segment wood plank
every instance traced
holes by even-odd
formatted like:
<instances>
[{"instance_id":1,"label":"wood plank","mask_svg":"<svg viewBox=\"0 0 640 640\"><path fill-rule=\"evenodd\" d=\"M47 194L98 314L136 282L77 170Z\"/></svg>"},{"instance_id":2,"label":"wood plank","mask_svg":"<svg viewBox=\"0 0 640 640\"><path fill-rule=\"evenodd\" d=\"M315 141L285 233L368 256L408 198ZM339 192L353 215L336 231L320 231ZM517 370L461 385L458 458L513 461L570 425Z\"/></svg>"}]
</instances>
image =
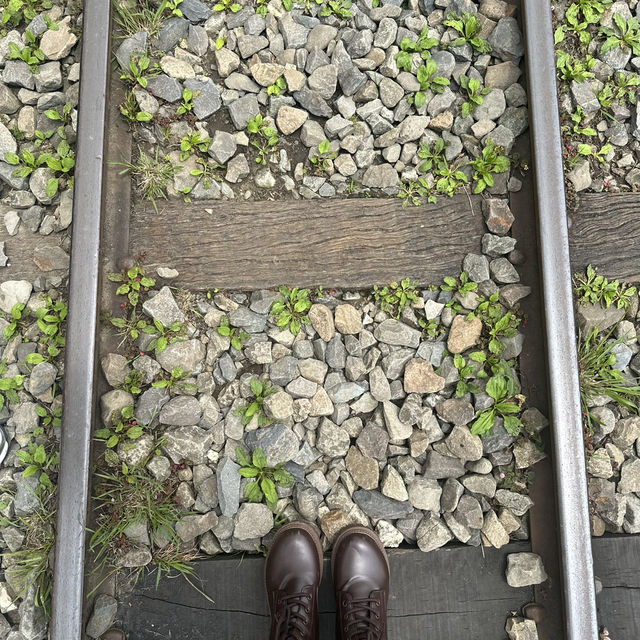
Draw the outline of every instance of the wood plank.
<instances>
[{"instance_id":1,"label":"wood plank","mask_svg":"<svg viewBox=\"0 0 640 640\"><path fill-rule=\"evenodd\" d=\"M53 248L62 247L68 252L68 246L69 242L68 231L46 235L30 232L22 222L15 236L9 235L3 222L5 213L12 208L5 205L0 205L0 241L5 241L5 253L9 259L6 267L0 267L0 282L12 280L25 280L32 282L38 277L43 275L47 278L66 275L66 269L42 271L33 260L34 255L46 256Z\"/></svg>"},{"instance_id":2,"label":"wood plank","mask_svg":"<svg viewBox=\"0 0 640 640\"><path fill-rule=\"evenodd\" d=\"M621 535L593 539L594 571L602 583L604 589L597 596L597 603L599 624L607 628L613 640L637 640L640 636L640 536Z\"/></svg>"},{"instance_id":3,"label":"wood plank","mask_svg":"<svg viewBox=\"0 0 640 640\"><path fill-rule=\"evenodd\" d=\"M640 281L640 245L636 240L640 235L640 193L620 193L616 194L588 194L580 195L578 211L570 216L570 245L571 261L574 271L582 271L589 263L598 267L601 274L611 278L620 278L630 282Z\"/></svg>"},{"instance_id":4,"label":"wood plank","mask_svg":"<svg viewBox=\"0 0 640 640\"><path fill-rule=\"evenodd\" d=\"M145 254L144 263L151 268L170 265L180 272L178 284L191 288L259 289L282 285L364 288L409 276L423 285L438 282L445 274L459 272L462 259L469 251L479 251L481 237L484 232L479 196L460 195L450 199L442 196L436 205L403 208L398 198L296 201L159 203L159 215L151 208L136 207L131 216L130 255Z\"/></svg>"},{"instance_id":5,"label":"wood plank","mask_svg":"<svg viewBox=\"0 0 640 640\"><path fill-rule=\"evenodd\" d=\"M389 606L389 637L401 640L423 640L427 638L442 638L448 640L485 640L505 637L504 625L512 610L517 610L532 599L533 588L512 589L505 582L506 554L530 550L526 543L510 543L500 550L450 546L425 554L417 550L390 552L391 590ZM118 614L118 623L128 634L128 640L152 640L187 637L191 640L210 640L214 637L227 640L264 640L268 637L269 617L263 584L264 558L252 557L228 557L197 563L196 568L203 582L205 591L216 603L211 604L180 579L162 580L156 592L153 576L149 576L131 595L122 599ZM330 580L330 562L326 558L320 596L320 638L334 637L335 607Z\"/></svg>"}]
</instances>

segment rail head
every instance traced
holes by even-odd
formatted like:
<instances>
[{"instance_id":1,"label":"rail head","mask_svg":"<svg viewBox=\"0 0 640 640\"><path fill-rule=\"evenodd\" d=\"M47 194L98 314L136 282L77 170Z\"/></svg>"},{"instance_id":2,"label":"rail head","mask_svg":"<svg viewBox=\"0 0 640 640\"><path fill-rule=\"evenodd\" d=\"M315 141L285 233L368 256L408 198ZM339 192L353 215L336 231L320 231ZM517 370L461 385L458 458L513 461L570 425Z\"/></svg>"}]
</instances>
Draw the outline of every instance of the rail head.
<instances>
[{"instance_id":1,"label":"rail head","mask_svg":"<svg viewBox=\"0 0 640 640\"><path fill-rule=\"evenodd\" d=\"M580 401L575 330L562 155L562 144L557 106L556 68L550 3L538 0L523 0L532 146L535 172L536 204L540 245L541 278L549 376L548 380L554 451L554 463L558 502L558 531L564 588L565 638L569 640L598 640L598 635L585 462Z\"/></svg>"},{"instance_id":2,"label":"rail head","mask_svg":"<svg viewBox=\"0 0 640 640\"><path fill-rule=\"evenodd\" d=\"M83 619L85 560L85 538L89 496L91 456L91 434L94 410L94 380L96 369L95 347L98 323L100 234L105 142L105 123L109 69L111 2L103 0L85 0L84 5L76 167L73 207L73 218L65 365L65 395L62 424L58 492L58 506L50 640L67 640L83 638Z\"/></svg>"}]
</instances>

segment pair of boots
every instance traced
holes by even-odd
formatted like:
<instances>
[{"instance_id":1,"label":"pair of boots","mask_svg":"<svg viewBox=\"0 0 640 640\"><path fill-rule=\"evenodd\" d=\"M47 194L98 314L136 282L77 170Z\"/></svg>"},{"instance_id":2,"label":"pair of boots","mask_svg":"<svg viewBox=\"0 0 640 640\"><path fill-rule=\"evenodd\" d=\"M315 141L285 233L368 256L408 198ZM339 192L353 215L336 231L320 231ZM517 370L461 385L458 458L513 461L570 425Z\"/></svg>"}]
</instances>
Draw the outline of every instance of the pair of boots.
<instances>
[{"instance_id":1,"label":"pair of boots","mask_svg":"<svg viewBox=\"0 0 640 640\"><path fill-rule=\"evenodd\" d=\"M270 640L319 640L318 612L318 590L322 575L323 553L319 538L311 526L297 522L286 525L279 530L267 555L265 572L267 592L271 614ZM389 591L389 566L384 548L375 534L365 527L348 527L336 538L332 554L332 573L337 607L336 618L336 640L387 640L386 614Z\"/></svg>"}]
</instances>

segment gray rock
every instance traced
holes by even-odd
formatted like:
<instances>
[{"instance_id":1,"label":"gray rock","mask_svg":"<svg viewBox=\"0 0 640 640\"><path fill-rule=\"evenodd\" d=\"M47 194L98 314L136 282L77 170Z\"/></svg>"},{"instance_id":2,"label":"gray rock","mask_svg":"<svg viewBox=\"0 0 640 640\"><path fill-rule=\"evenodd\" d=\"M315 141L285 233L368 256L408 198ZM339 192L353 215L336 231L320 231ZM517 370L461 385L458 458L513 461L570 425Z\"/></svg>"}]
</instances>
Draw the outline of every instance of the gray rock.
<instances>
[{"instance_id":1,"label":"gray rock","mask_svg":"<svg viewBox=\"0 0 640 640\"><path fill-rule=\"evenodd\" d=\"M259 105L255 95L247 95L232 102L228 107L230 116L236 129L240 130L244 130L249 120L254 117L259 113Z\"/></svg>"},{"instance_id":2,"label":"gray rock","mask_svg":"<svg viewBox=\"0 0 640 640\"><path fill-rule=\"evenodd\" d=\"M164 100L166 102L172 103L181 100L182 96L182 87L179 81L164 74L159 75L148 79L147 87L154 97Z\"/></svg>"},{"instance_id":3,"label":"gray rock","mask_svg":"<svg viewBox=\"0 0 640 640\"><path fill-rule=\"evenodd\" d=\"M465 470L464 463L461 459L442 455L433 450L427 453L427 458L423 472L425 478L439 479L450 478L457 478L465 474Z\"/></svg>"},{"instance_id":4,"label":"gray rock","mask_svg":"<svg viewBox=\"0 0 640 640\"><path fill-rule=\"evenodd\" d=\"M217 525L218 518L214 511L201 515L190 515L184 516L176 523L175 528L176 533L183 542L188 542L210 530Z\"/></svg>"},{"instance_id":5,"label":"gray rock","mask_svg":"<svg viewBox=\"0 0 640 640\"><path fill-rule=\"evenodd\" d=\"M442 493L442 489L438 483L437 480L418 476L407 486L409 502L417 509L432 511L436 513L440 512L440 500Z\"/></svg>"},{"instance_id":6,"label":"gray rock","mask_svg":"<svg viewBox=\"0 0 640 640\"><path fill-rule=\"evenodd\" d=\"M170 372L177 367L181 368L184 375L191 374L196 374L201 372L206 352L205 346L197 339L176 342L167 346L156 358L158 362L166 372Z\"/></svg>"},{"instance_id":7,"label":"gray rock","mask_svg":"<svg viewBox=\"0 0 640 640\"><path fill-rule=\"evenodd\" d=\"M461 482L466 489L472 493L486 496L492 498L496 492L496 479L491 475L470 474L462 478Z\"/></svg>"},{"instance_id":8,"label":"gray rock","mask_svg":"<svg viewBox=\"0 0 640 640\"><path fill-rule=\"evenodd\" d=\"M346 47L347 53L353 58L360 58L366 56L371 49L373 42L374 35L370 30L367 29L357 32Z\"/></svg>"},{"instance_id":9,"label":"gray rock","mask_svg":"<svg viewBox=\"0 0 640 640\"><path fill-rule=\"evenodd\" d=\"M383 429L375 425L369 424L365 426L357 437L356 444L365 456L371 457L381 461L386 461L387 457L387 447L389 440L389 434Z\"/></svg>"},{"instance_id":10,"label":"gray rock","mask_svg":"<svg viewBox=\"0 0 640 640\"><path fill-rule=\"evenodd\" d=\"M364 186L383 189L397 187L400 181L397 170L390 164L381 164L371 166L367 169L362 179L362 182Z\"/></svg>"},{"instance_id":11,"label":"gray rock","mask_svg":"<svg viewBox=\"0 0 640 640\"><path fill-rule=\"evenodd\" d=\"M95 600L92 613L86 627L86 631L87 635L93 638L98 638L111 627L115 619L118 604L116 599L107 594L99 594Z\"/></svg>"},{"instance_id":12,"label":"gray rock","mask_svg":"<svg viewBox=\"0 0 640 640\"><path fill-rule=\"evenodd\" d=\"M622 494L627 494L633 492L640 493L640 459L634 458L632 459L627 459L621 467L621 478L617 488L617 491Z\"/></svg>"},{"instance_id":13,"label":"gray rock","mask_svg":"<svg viewBox=\"0 0 640 640\"><path fill-rule=\"evenodd\" d=\"M36 604L35 597L36 592L35 586L31 585L28 590L26 595L20 604L18 610L20 618L19 629L21 636L25 640L43 640L47 635L48 622L44 609Z\"/></svg>"},{"instance_id":14,"label":"gray rock","mask_svg":"<svg viewBox=\"0 0 640 640\"><path fill-rule=\"evenodd\" d=\"M286 49L298 49L304 47L306 44L310 29L294 21L291 15L287 11L278 21L279 30L283 37L284 43Z\"/></svg>"},{"instance_id":15,"label":"gray rock","mask_svg":"<svg viewBox=\"0 0 640 640\"><path fill-rule=\"evenodd\" d=\"M203 81L192 79L186 79L183 85L194 92L193 109L195 116L200 120L204 120L220 109L222 102L219 89L210 79Z\"/></svg>"},{"instance_id":16,"label":"gray rock","mask_svg":"<svg viewBox=\"0 0 640 640\"><path fill-rule=\"evenodd\" d=\"M518 493L503 489L498 489L495 493L495 499L497 503L507 508L517 516L523 516L533 505L533 501L528 496Z\"/></svg>"},{"instance_id":17,"label":"gray rock","mask_svg":"<svg viewBox=\"0 0 640 640\"><path fill-rule=\"evenodd\" d=\"M520 279L516 269L508 260L507 258L496 258L490 262L490 271L493 279L500 284L518 283Z\"/></svg>"},{"instance_id":18,"label":"gray rock","mask_svg":"<svg viewBox=\"0 0 640 640\"><path fill-rule=\"evenodd\" d=\"M191 396L180 395L173 398L162 407L159 418L161 424L172 426L184 426L197 425L200 420L202 412L198 400Z\"/></svg>"},{"instance_id":19,"label":"gray rock","mask_svg":"<svg viewBox=\"0 0 640 640\"><path fill-rule=\"evenodd\" d=\"M149 425L158 414L162 408L169 400L169 394L167 390L152 387L148 389L137 399L135 407L135 415L139 421L143 424Z\"/></svg>"},{"instance_id":20,"label":"gray rock","mask_svg":"<svg viewBox=\"0 0 640 640\"><path fill-rule=\"evenodd\" d=\"M293 96L300 106L312 114L319 117L329 118L333 115L333 111L320 92L313 90L306 86L304 86L301 90L294 92Z\"/></svg>"},{"instance_id":21,"label":"gray rock","mask_svg":"<svg viewBox=\"0 0 640 640\"><path fill-rule=\"evenodd\" d=\"M587 114L596 113L600 108L600 104L591 85L586 81L581 82L571 81L571 90L574 100L582 109Z\"/></svg>"},{"instance_id":22,"label":"gray rock","mask_svg":"<svg viewBox=\"0 0 640 640\"><path fill-rule=\"evenodd\" d=\"M471 281L476 282L482 282L490 278L489 269L489 263L486 257L487 256L475 254L467 254L463 261L463 270L466 271Z\"/></svg>"},{"instance_id":23,"label":"gray rock","mask_svg":"<svg viewBox=\"0 0 640 640\"><path fill-rule=\"evenodd\" d=\"M0 83L0 113L5 114L10 114L14 113L20 109L21 105L20 101L18 100L10 89L2 83Z\"/></svg>"},{"instance_id":24,"label":"gray rock","mask_svg":"<svg viewBox=\"0 0 640 640\"><path fill-rule=\"evenodd\" d=\"M176 463L186 460L194 464L202 464L206 462L206 454L212 443L214 435L211 431L207 431L195 426L186 426L171 430L165 431L165 440L163 448L169 457Z\"/></svg>"},{"instance_id":25,"label":"gray rock","mask_svg":"<svg viewBox=\"0 0 640 640\"><path fill-rule=\"evenodd\" d=\"M218 464L216 472L218 496L219 503L222 515L230 517L236 513L239 507L240 489L241 477L239 473L240 466L227 457L224 457Z\"/></svg>"},{"instance_id":26,"label":"gray rock","mask_svg":"<svg viewBox=\"0 0 640 640\"><path fill-rule=\"evenodd\" d=\"M408 326L393 319L387 319L380 324L374 331L374 335L377 340L385 344L410 347L415 348L419 346L421 336L420 332Z\"/></svg>"},{"instance_id":27,"label":"gray rock","mask_svg":"<svg viewBox=\"0 0 640 640\"><path fill-rule=\"evenodd\" d=\"M489 36L488 41L492 48L492 53L504 61L510 61L517 64L524 53L524 45L522 41L522 36L516 20L512 17L505 17L500 20Z\"/></svg>"},{"instance_id":28,"label":"gray rock","mask_svg":"<svg viewBox=\"0 0 640 640\"><path fill-rule=\"evenodd\" d=\"M6 85L22 87L26 89L33 90L35 87L35 81L30 69L26 63L20 60L21 61L6 61L2 77L2 80Z\"/></svg>"},{"instance_id":29,"label":"gray rock","mask_svg":"<svg viewBox=\"0 0 640 640\"><path fill-rule=\"evenodd\" d=\"M260 333L264 331L266 327L267 315L259 314L256 313L244 306L240 306L229 313L229 322L232 327L240 327L250 333Z\"/></svg>"},{"instance_id":30,"label":"gray rock","mask_svg":"<svg viewBox=\"0 0 640 640\"><path fill-rule=\"evenodd\" d=\"M205 21L212 14L211 9L199 0L183 0L179 7L185 18L195 24L196 23Z\"/></svg>"},{"instance_id":31,"label":"gray rock","mask_svg":"<svg viewBox=\"0 0 640 640\"><path fill-rule=\"evenodd\" d=\"M337 84L337 70L335 66L330 64L326 64L317 68L309 77L307 81L310 89L318 92L321 97L328 100L334 95Z\"/></svg>"},{"instance_id":32,"label":"gray rock","mask_svg":"<svg viewBox=\"0 0 640 640\"><path fill-rule=\"evenodd\" d=\"M396 519L405 517L414 511L413 506L408 502L400 502L387 497L377 491L370 491L359 489L353 493L353 500L367 515L373 518Z\"/></svg>"},{"instance_id":33,"label":"gray rock","mask_svg":"<svg viewBox=\"0 0 640 640\"><path fill-rule=\"evenodd\" d=\"M32 395L37 396L43 393L53 385L59 370L52 364L47 362L43 362L36 365L31 372L29 384L29 390Z\"/></svg>"},{"instance_id":34,"label":"gray rock","mask_svg":"<svg viewBox=\"0 0 640 640\"><path fill-rule=\"evenodd\" d=\"M249 432L245 437L245 444L252 450L260 446L266 457L268 466L274 466L279 463L291 460L298 452L300 445L300 441L297 435L289 428L282 424L273 425Z\"/></svg>"},{"instance_id":35,"label":"gray rock","mask_svg":"<svg viewBox=\"0 0 640 640\"><path fill-rule=\"evenodd\" d=\"M16 170L14 166L4 162L0 161L0 181L3 182L13 189L18 190L24 190L28 189L28 179L16 177L13 174Z\"/></svg>"},{"instance_id":36,"label":"gray rock","mask_svg":"<svg viewBox=\"0 0 640 640\"><path fill-rule=\"evenodd\" d=\"M328 457L332 458L345 456L349 449L350 441L350 437L347 431L330 420L325 417L322 421L318 430L318 435L316 443L318 450Z\"/></svg>"},{"instance_id":37,"label":"gray rock","mask_svg":"<svg viewBox=\"0 0 640 640\"><path fill-rule=\"evenodd\" d=\"M62 88L63 84L60 63L56 61L40 65L38 74L34 75L36 91L40 93L55 91Z\"/></svg>"},{"instance_id":38,"label":"gray rock","mask_svg":"<svg viewBox=\"0 0 640 640\"><path fill-rule=\"evenodd\" d=\"M417 542L421 551L428 552L443 546L448 542L453 539L452 533L443 521L435 513L428 513L421 521L416 531Z\"/></svg>"},{"instance_id":39,"label":"gray rock","mask_svg":"<svg viewBox=\"0 0 640 640\"><path fill-rule=\"evenodd\" d=\"M545 571L541 558L537 554L524 552L507 555L507 564L506 575L507 583L512 587L517 588L540 584L547 580L548 577Z\"/></svg>"},{"instance_id":40,"label":"gray rock","mask_svg":"<svg viewBox=\"0 0 640 640\"><path fill-rule=\"evenodd\" d=\"M496 120L505 112L506 104L504 93L501 89L494 88L488 95L484 96L483 103L477 107L473 115L478 121L483 119Z\"/></svg>"},{"instance_id":41,"label":"gray rock","mask_svg":"<svg viewBox=\"0 0 640 640\"><path fill-rule=\"evenodd\" d=\"M141 31L134 34L130 37L123 40L116 52L116 58L120 66L123 70L128 72L131 56L134 54L142 54L146 52L148 35L146 31Z\"/></svg>"},{"instance_id":42,"label":"gray rock","mask_svg":"<svg viewBox=\"0 0 640 640\"><path fill-rule=\"evenodd\" d=\"M13 479L16 485L16 489L13 504L16 516L25 516L30 514L37 510L40 504L39 497L37 492L38 484L38 473L27 478L23 478L21 471L13 475Z\"/></svg>"},{"instance_id":43,"label":"gray rock","mask_svg":"<svg viewBox=\"0 0 640 640\"><path fill-rule=\"evenodd\" d=\"M27 303L31 294L33 287L30 282L23 280L8 280L0 283L0 309L9 315L14 305L19 303L23 304Z\"/></svg>"},{"instance_id":44,"label":"gray rock","mask_svg":"<svg viewBox=\"0 0 640 640\"><path fill-rule=\"evenodd\" d=\"M155 49L166 52L170 52L177 45L179 41L188 37L189 27L189 21L179 17L172 17L165 21L160 31L154 40L153 45Z\"/></svg>"},{"instance_id":45,"label":"gray rock","mask_svg":"<svg viewBox=\"0 0 640 640\"><path fill-rule=\"evenodd\" d=\"M219 130L216 130L208 151L209 155L220 164L224 164L236 153L237 145L234 136L227 132Z\"/></svg>"},{"instance_id":46,"label":"gray rock","mask_svg":"<svg viewBox=\"0 0 640 640\"><path fill-rule=\"evenodd\" d=\"M235 517L235 521L233 533L234 537L240 540L247 540L262 537L269 533L273 527L273 515L269 509L265 504L255 503L244 503L240 507Z\"/></svg>"},{"instance_id":47,"label":"gray rock","mask_svg":"<svg viewBox=\"0 0 640 640\"><path fill-rule=\"evenodd\" d=\"M185 319L184 315L176 303L170 288L164 285L154 297L145 299L142 306L144 312L151 317L159 321L165 328L175 322L183 323Z\"/></svg>"}]
</instances>

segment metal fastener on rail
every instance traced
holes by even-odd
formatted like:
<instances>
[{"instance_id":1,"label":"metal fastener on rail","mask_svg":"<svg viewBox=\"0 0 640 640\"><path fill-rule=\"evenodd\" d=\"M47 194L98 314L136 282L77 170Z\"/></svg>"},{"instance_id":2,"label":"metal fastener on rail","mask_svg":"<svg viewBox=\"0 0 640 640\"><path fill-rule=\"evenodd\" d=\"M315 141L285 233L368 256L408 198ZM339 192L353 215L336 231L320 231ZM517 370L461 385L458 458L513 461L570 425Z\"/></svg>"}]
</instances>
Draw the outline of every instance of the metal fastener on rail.
<instances>
[{"instance_id":1,"label":"metal fastener on rail","mask_svg":"<svg viewBox=\"0 0 640 640\"><path fill-rule=\"evenodd\" d=\"M536 190L542 289L548 364L551 419L558 506L558 532L564 587L565 637L569 640L597 640L598 636L585 463L577 361L576 343L562 158L562 145L557 105L556 72L550 2L537 0L523 0L524 13L529 102Z\"/></svg>"},{"instance_id":2,"label":"metal fastener on rail","mask_svg":"<svg viewBox=\"0 0 640 640\"><path fill-rule=\"evenodd\" d=\"M95 348L98 322L100 229L103 181L103 169L109 64L111 3L103 0L84 0L84 6L75 183L73 205L73 219L65 366L65 390L58 485L59 498L50 640L76 640L82 637L85 565L85 539L89 494L89 482L96 362Z\"/></svg>"}]
</instances>

